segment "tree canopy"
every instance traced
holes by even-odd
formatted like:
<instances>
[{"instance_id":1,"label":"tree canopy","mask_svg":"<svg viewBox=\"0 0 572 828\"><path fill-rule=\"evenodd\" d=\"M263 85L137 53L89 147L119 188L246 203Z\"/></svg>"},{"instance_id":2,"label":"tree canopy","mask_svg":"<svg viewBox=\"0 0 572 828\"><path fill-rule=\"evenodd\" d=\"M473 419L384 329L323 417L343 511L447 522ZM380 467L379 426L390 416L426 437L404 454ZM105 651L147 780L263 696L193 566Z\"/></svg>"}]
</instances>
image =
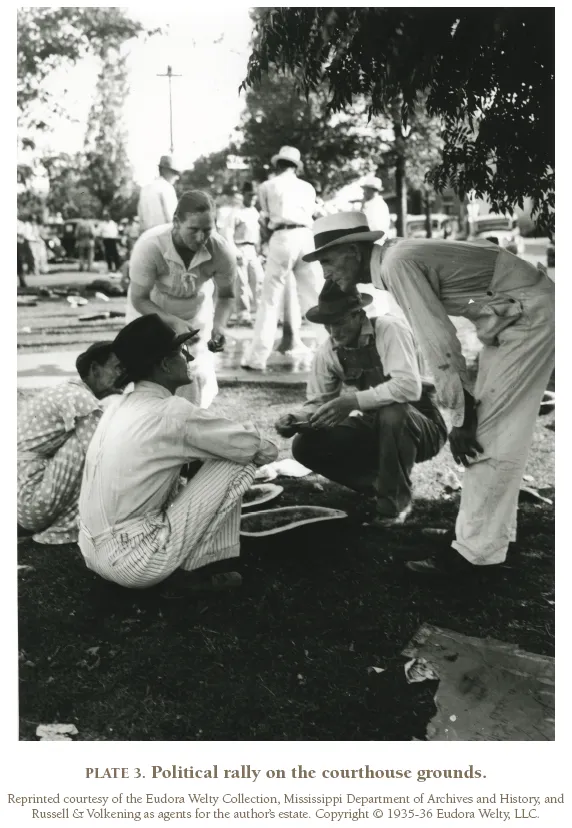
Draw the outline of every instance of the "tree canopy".
<instances>
[{"instance_id":1,"label":"tree canopy","mask_svg":"<svg viewBox=\"0 0 572 828\"><path fill-rule=\"evenodd\" d=\"M117 7L24 7L17 10L17 104L21 116L26 116L30 108L36 101L48 102L49 96L43 82L51 71L66 63L73 64L89 52L102 58L108 48L116 47L145 31L142 25L129 17L124 9ZM46 125L35 123L35 127L42 127Z\"/></svg>"},{"instance_id":2,"label":"tree canopy","mask_svg":"<svg viewBox=\"0 0 572 828\"><path fill-rule=\"evenodd\" d=\"M331 111L338 112L352 106L356 97L366 97L371 115L390 114L398 100L404 122L422 100L429 115L440 116L444 123L442 159L429 175L438 190L450 185L462 196L470 191L489 200L493 210L504 213L531 196L538 225L550 233L554 232L554 8L546 7L462 8L304 7L262 8L256 18L256 32L244 87L257 87L269 72L295 72L306 95L326 83Z\"/></svg>"},{"instance_id":3,"label":"tree canopy","mask_svg":"<svg viewBox=\"0 0 572 828\"><path fill-rule=\"evenodd\" d=\"M298 81L289 73L281 75L273 73L262 80L255 89L249 89L246 96L246 106L239 129L244 139L239 151L249 159L255 179L264 180L272 157L285 144L296 146L303 156L304 175L318 185L326 194L342 186L362 174L375 171L380 162L380 155L390 147L391 136L386 119L374 118L369 123L363 101L357 101L344 112L334 113L328 107L327 87L319 86L306 96L301 93Z\"/></svg>"}]
</instances>

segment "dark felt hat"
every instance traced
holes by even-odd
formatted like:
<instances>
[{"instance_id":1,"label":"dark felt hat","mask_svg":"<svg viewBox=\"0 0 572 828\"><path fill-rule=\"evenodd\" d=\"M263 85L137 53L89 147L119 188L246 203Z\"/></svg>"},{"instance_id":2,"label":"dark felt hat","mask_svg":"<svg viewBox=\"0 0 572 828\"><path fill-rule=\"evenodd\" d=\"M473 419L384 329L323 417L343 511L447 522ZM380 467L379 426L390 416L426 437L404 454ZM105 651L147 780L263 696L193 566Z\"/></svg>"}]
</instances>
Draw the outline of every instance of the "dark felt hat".
<instances>
[{"instance_id":1,"label":"dark felt hat","mask_svg":"<svg viewBox=\"0 0 572 828\"><path fill-rule=\"evenodd\" d=\"M118 334L112 344L114 352L120 361L128 378L132 374L137 374L155 364L170 353L176 350L181 344L199 333L199 329L177 335L172 327L157 314L150 314L137 318L124 327ZM194 358L189 356L190 361Z\"/></svg>"},{"instance_id":2,"label":"dark felt hat","mask_svg":"<svg viewBox=\"0 0 572 828\"><path fill-rule=\"evenodd\" d=\"M343 293L334 283L326 281L318 299L318 305L309 309L305 315L308 320L315 323L329 324L341 318L351 311L367 307L373 300L369 294L362 294L355 290L349 293Z\"/></svg>"},{"instance_id":3,"label":"dark felt hat","mask_svg":"<svg viewBox=\"0 0 572 828\"><path fill-rule=\"evenodd\" d=\"M80 377L85 377L88 373L91 365L94 361L100 364L104 364L114 351L112 341L101 341L92 344L76 358L76 369Z\"/></svg>"}]
</instances>

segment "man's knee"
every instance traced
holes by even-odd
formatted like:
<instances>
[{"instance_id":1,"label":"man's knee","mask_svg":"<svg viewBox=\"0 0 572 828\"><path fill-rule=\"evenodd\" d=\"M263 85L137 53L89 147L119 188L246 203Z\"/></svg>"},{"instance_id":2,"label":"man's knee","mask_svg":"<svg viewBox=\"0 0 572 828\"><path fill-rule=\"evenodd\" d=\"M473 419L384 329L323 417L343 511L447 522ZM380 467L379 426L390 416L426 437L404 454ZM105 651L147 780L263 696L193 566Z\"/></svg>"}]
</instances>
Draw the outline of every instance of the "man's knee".
<instances>
[{"instance_id":1,"label":"man's knee","mask_svg":"<svg viewBox=\"0 0 572 828\"><path fill-rule=\"evenodd\" d=\"M394 403L392 404L378 409L376 416L377 424L385 429L390 428L396 428L401 427L407 418L408 414L408 408L407 404Z\"/></svg>"},{"instance_id":2,"label":"man's knee","mask_svg":"<svg viewBox=\"0 0 572 828\"><path fill-rule=\"evenodd\" d=\"M308 434L299 433L294 438L291 449L293 458L308 468L313 468L321 452L317 444L318 440L315 434Z\"/></svg>"}]
</instances>

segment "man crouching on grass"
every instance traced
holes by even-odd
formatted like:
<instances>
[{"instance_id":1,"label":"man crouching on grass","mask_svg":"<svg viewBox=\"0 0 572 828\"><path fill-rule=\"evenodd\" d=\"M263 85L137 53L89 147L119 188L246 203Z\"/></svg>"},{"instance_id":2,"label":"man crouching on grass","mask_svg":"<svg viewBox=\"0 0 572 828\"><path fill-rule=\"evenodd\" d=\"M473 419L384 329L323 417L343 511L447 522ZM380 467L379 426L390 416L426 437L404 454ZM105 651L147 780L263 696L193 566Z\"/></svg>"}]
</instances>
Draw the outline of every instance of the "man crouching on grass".
<instances>
[{"instance_id":1,"label":"man crouching on grass","mask_svg":"<svg viewBox=\"0 0 572 828\"><path fill-rule=\"evenodd\" d=\"M276 424L277 431L285 438L297 434L291 447L294 458L310 469L359 492L376 495L376 516L372 524L383 529L402 524L411 508L412 491L410 475L414 464L434 457L444 445L447 435L446 426L433 399L433 387L421 379L417 352L410 328L404 320L390 315L368 318L364 309L372 300L371 296L357 292L343 293L333 283L326 283L319 298L319 304L307 312L308 319L325 325L330 335L315 355L307 388L307 401L302 410L282 416Z\"/></svg>"},{"instance_id":2,"label":"man crouching on grass","mask_svg":"<svg viewBox=\"0 0 572 828\"><path fill-rule=\"evenodd\" d=\"M241 425L203 410L174 392L190 382L187 363L193 359L185 344L197 333L193 330L178 335L157 313L135 319L118 334L112 346L135 389L112 405L103 417L87 453L80 500L80 548L89 569L125 587L144 588L156 585L180 568L189 574L182 577L190 589L225 589L239 586L242 578L236 571L207 575L195 571L208 564L236 557L240 554L239 533L242 496L251 484L257 467L277 458L277 446L262 437L252 425ZM186 463L203 460L201 467L186 485L181 485L181 469Z\"/></svg>"}]
</instances>

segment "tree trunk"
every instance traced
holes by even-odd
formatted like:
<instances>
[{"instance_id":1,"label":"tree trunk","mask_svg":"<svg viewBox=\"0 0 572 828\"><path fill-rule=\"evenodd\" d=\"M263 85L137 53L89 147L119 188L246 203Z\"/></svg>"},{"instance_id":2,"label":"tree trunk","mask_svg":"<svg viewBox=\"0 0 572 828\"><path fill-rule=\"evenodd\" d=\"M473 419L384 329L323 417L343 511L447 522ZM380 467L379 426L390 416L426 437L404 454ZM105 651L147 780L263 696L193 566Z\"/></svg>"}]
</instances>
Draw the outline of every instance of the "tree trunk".
<instances>
[{"instance_id":1,"label":"tree trunk","mask_svg":"<svg viewBox=\"0 0 572 828\"><path fill-rule=\"evenodd\" d=\"M396 211L397 215L396 224L397 236L405 238L407 235L407 187L406 172L405 143L404 138L400 135L396 136L396 153L397 157L396 162L395 177L397 201L397 206ZM398 125L396 125L396 132L398 128ZM399 126L399 133L401 130Z\"/></svg>"},{"instance_id":2,"label":"tree trunk","mask_svg":"<svg viewBox=\"0 0 572 828\"><path fill-rule=\"evenodd\" d=\"M427 239L432 237L431 207L431 203L429 193L425 193L424 196L425 225L426 235Z\"/></svg>"}]
</instances>

